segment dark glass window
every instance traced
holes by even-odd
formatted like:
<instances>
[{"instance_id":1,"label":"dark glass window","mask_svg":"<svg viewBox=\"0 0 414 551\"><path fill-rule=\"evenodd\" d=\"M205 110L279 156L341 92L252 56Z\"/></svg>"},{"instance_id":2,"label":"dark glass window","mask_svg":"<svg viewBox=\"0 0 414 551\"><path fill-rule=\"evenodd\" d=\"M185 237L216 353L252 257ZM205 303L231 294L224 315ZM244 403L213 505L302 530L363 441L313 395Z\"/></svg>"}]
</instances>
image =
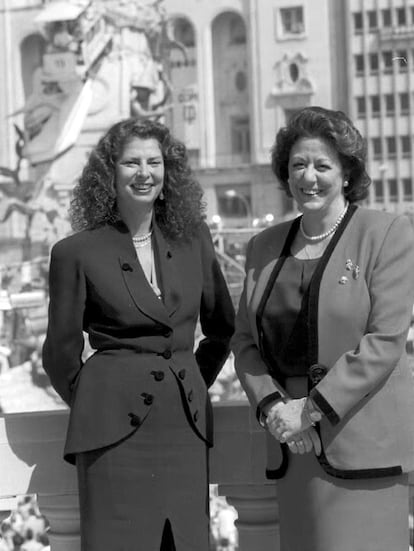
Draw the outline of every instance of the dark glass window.
<instances>
[{"instance_id":1,"label":"dark glass window","mask_svg":"<svg viewBox=\"0 0 414 551\"><path fill-rule=\"evenodd\" d=\"M400 108L401 115L402 114L406 114L409 112L410 106L410 97L408 93L407 92L403 92L399 94Z\"/></svg>"},{"instance_id":2,"label":"dark glass window","mask_svg":"<svg viewBox=\"0 0 414 551\"><path fill-rule=\"evenodd\" d=\"M386 114L389 115L393 115L395 112L395 99L393 94L385 94L385 102Z\"/></svg>"},{"instance_id":3,"label":"dark glass window","mask_svg":"<svg viewBox=\"0 0 414 551\"><path fill-rule=\"evenodd\" d=\"M231 118L231 133L232 153L238 155L242 155L242 160L248 162L250 159L250 132L249 117L238 117L236 116Z\"/></svg>"},{"instance_id":4,"label":"dark glass window","mask_svg":"<svg viewBox=\"0 0 414 551\"><path fill-rule=\"evenodd\" d=\"M395 136L387 136L386 139L387 151L388 157L392 158L396 156L396 140Z\"/></svg>"},{"instance_id":5,"label":"dark glass window","mask_svg":"<svg viewBox=\"0 0 414 551\"><path fill-rule=\"evenodd\" d=\"M404 6L396 9L397 21L397 25L399 26L403 26L407 24L406 13Z\"/></svg>"},{"instance_id":6,"label":"dark glass window","mask_svg":"<svg viewBox=\"0 0 414 551\"><path fill-rule=\"evenodd\" d=\"M392 202L398 202L398 191L397 180L393 178L394 179L388 179L387 182L388 191L389 197L389 201Z\"/></svg>"},{"instance_id":7,"label":"dark glass window","mask_svg":"<svg viewBox=\"0 0 414 551\"><path fill-rule=\"evenodd\" d=\"M393 52L390 50L384 50L386 51L382 51L382 55L383 67L384 73L392 73L393 69Z\"/></svg>"},{"instance_id":8,"label":"dark glass window","mask_svg":"<svg viewBox=\"0 0 414 551\"><path fill-rule=\"evenodd\" d=\"M383 27L389 27L392 25L391 10L387 8L388 9L383 9L381 10L382 16L382 23Z\"/></svg>"},{"instance_id":9,"label":"dark glass window","mask_svg":"<svg viewBox=\"0 0 414 551\"><path fill-rule=\"evenodd\" d=\"M356 74L359 75L363 74L365 66L364 61L364 56L361 54L356 54L354 58L355 60L355 66Z\"/></svg>"},{"instance_id":10,"label":"dark glass window","mask_svg":"<svg viewBox=\"0 0 414 551\"><path fill-rule=\"evenodd\" d=\"M381 138L377 137L373 137L375 138L372 138L372 146L373 158L376 159L381 159L382 155L382 145Z\"/></svg>"},{"instance_id":11,"label":"dark glass window","mask_svg":"<svg viewBox=\"0 0 414 551\"><path fill-rule=\"evenodd\" d=\"M378 95L372 95L371 97L370 95L371 108L371 112L373 117L378 117L380 114L380 96Z\"/></svg>"},{"instance_id":12,"label":"dark glass window","mask_svg":"<svg viewBox=\"0 0 414 551\"><path fill-rule=\"evenodd\" d=\"M283 35L292 35L303 34L305 30L304 27L304 21L303 6L294 6L296 7L282 8L280 10L280 16Z\"/></svg>"},{"instance_id":13,"label":"dark glass window","mask_svg":"<svg viewBox=\"0 0 414 551\"><path fill-rule=\"evenodd\" d=\"M409 178L403 178L402 181L403 193L403 197L404 201L412 201L413 199L413 189L412 180Z\"/></svg>"},{"instance_id":14,"label":"dark glass window","mask_svg":"<svg viewBox=\"0 0 414 551\"><path fill-rule=\"evenodd\" d=\"M368 12L367 10L368 22L368 26L370 30L373 30L378 28L378 24L377 13L375 10L369 10Z\"/></svg>"},{"instance_id":15,"label":"dark glass window","mask_svg":"<svg viewBox=\"0 0 414 551\"><path fill-rule=\"evenodd\" d=\"M383 201L384 197L384 188L382 180L374 180L373 182L374 186L375 198L377 201Z\"/></svg>"},{"instance_id":16,"label":"dark glass window","mask_svg":"<svg viewBox=\"0 0 414 551\"><path fill-rule=\"evenodd\" d=\"M354 12L353 15L354 25L354 29L355 33L359 33L362 32L363 28L363 16L362 12Z\"/></svg>"},{"instance_id":17,"label":"dark glass window","mask_svg":"<svg viewBox=\"0 0 414 551\"><path fill-rule=\"evenodd\" d=\"M404 157L410 157L411 155L411 151L412 147L411 143L411 139L410 135L402 135L404 136L400 136L401 150L403 158Z\"/></svg>"},{"instance_id":18,"label":"dark glass window","mask_svg":"<svg viewBox=\"0 0 414 551\"><path fill-rule=\"evenodd\" d=\"M357 116L360 118L365 118L366 114L366 100L364 96L358 96L360 97L356 97L357 111Z\"/></svg>"},{"instance_id":19,"label":"dark glass window","mask_svg":"<svg viewBox=\"0 0 414 551\"><path fill-rule=\"evenodd\" d=\"M379 57L377 53L370 53L369 56L369 61L371 75L372 74L378 73L379 65Z\"/></svg>"}]
</instances>

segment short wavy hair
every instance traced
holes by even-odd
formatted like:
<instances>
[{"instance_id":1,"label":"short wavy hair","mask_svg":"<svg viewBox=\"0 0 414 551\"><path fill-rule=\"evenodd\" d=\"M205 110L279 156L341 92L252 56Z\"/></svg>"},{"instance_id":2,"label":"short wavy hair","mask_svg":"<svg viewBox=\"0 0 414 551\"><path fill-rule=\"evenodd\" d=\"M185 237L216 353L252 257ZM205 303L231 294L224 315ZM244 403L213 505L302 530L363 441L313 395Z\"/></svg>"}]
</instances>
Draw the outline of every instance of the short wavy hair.
<instances>
[{"instance_id":1,"label":"short wavy hair","mask_svg":"<svg viewBox=\"0 0 414 551\"><path fill-rule=\"evenodd\" d=\"M196 181L189 165L186 147L178 140L174 138L166 126L158 122L148 119L129 118L114 124L99 141L91 153L78 182L74 189L70 207L70 219L73 230L93 229L108 224L113 224L122 220L118 209L115 182L115 165L126 143L135 137L146 139L153 138L158 141L163 157L165 169L163 191L164 199L157 198L154 204L155 219L165 237L171 240L187 240L197 233L204 218L203 192L200 184Z\"/></svg>"},{"instance_id":2,"label":"short wavy hair","mask_svg":"<svg viewBox=\"0 0 414 551\"><path fill-rule=\"evenodd\" d=\"M316 106L312 106L303 109L294 115L287 125L279 130L276 136L275 142L271 150L271 169L288 195L291 196L288 181L288 167L291 149L300 138L319 138L328 142L337 152L344 174L349 184L344 189L345 198L351 203L364 199L368 194L368 190L371 180L366 171L366 143L358 130L347 116L341 111L331 110Z\"/></svg>"}]
</instances>

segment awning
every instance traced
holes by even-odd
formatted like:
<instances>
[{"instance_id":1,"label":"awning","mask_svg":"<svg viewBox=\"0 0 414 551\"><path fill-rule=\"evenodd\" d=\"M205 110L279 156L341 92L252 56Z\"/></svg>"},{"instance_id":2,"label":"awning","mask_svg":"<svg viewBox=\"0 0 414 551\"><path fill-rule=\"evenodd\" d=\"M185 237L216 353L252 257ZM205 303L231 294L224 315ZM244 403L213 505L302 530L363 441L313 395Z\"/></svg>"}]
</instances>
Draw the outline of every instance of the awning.
<instances>
[{"instance_id":1,"label":"awning","mask_svg":"<svg viewBox=\"0 0 414 551\"><path fill-rule=\"evenodd\" d=\"M48 23L58 21L63 21L76 20L85 10L91 2L91 0L82 0L75 3L71 3L60 1L56 1L46 5L42 12L33 20L37 23Z\"/></svg>"}]
</instances>

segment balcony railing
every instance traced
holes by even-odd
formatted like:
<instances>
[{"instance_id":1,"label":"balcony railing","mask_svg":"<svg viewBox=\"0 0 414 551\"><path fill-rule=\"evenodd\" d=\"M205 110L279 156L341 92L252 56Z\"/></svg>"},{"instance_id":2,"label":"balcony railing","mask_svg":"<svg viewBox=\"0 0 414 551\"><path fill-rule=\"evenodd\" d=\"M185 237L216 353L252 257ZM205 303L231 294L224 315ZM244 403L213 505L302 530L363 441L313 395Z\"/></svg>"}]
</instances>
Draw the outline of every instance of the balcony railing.
<instances>
[{"instance_id":1,"label":"balcony railing","mask_svg":"<svg viewBox=\"0 0 414 551\"><path fill-rule=\"evenodd\" d=\"M68 417L67 410L56 411L10 414L0 418L0 519L16 506L16 496L24 494L37 494L40 510L49 519L51 526L50 536L51 551L80 551L78 495L75 469L61 460ZM234 506L238 513L239 551L275 551L279 550L278 508L275 485L265 479L265 439L264 432L257 423L247 402L214 403L215 419L215 446L211 453L211 483L218 484L219 494L227 497L228 503Z\"/></svg>"},{"instance_id":2,"label":"balcony railing","mask_svg":"<svg viewBox=\"0 0 414 551\"><path fill-rule=\"evenodd\" d=\"M52 551L80 551L78 494L75 468L61 460L68 417L67 410L56 411L8 414L0 418L0 520L16 507L17 496L27 494L37 494L40 510L48 519L51 525L49 535ZM210 482L218 485L219 494L227 497L228 503L235 507L238 513L239 551L278 550L278 511L275 486L265 479L265 445L264 432L257 423L246 402L214 403L215 417L215 446L211 452L210 471Z\"/></svg>"}]
</instances>

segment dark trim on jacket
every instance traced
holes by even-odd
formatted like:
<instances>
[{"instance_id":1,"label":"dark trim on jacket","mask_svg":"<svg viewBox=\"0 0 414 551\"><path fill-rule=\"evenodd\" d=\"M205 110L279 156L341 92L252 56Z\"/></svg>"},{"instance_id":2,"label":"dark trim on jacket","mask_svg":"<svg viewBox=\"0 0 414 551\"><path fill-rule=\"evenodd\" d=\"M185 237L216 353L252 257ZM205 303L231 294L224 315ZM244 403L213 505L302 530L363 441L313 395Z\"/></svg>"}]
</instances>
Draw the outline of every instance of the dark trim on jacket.
<instances>
[{"instance_id":1,"label":"dark trim on jacket","mask_svg":"<svg viewBox=\"0 0 414 551\"><path fill-rule=\"evenodd\" d=\"M307 294L307 318L309 331L308 335L309 357L309 366L318 363L318 329L319 295L320 285L325 269L334 250L341 236L358 207L354 205L350 205L345 216L323 254L312 277ZM281 254L270 276L257 310L256 319L259 338L260 352L267 366L269 362L266 358L263 343L263 331L261 325L264 309L274 284L290 251L290 247L299 228L300 216L293 221L284 243ZM326 457L323 447L322 437L321 440L322 452L317 458L319 463L326 473L336 478L345 479L367 479L380 478L400 475L403 471L400 465L379 468L359 469L338 469L331 465ZM310 394L332 425L337 424L340 420L337 414L330 405L316 389L312 389L312 383L309 379L308 385ZM278 479L284 476L288 468L289 459L286 444L281 444L283 459L279 468L274 470L266 470L266 476L270 479ZM270 366L269 371L279 384L284 385L284 379L274 366ZM318 423L316 429L320 435L319 424Z\"/></svg>"}]
</instances>

